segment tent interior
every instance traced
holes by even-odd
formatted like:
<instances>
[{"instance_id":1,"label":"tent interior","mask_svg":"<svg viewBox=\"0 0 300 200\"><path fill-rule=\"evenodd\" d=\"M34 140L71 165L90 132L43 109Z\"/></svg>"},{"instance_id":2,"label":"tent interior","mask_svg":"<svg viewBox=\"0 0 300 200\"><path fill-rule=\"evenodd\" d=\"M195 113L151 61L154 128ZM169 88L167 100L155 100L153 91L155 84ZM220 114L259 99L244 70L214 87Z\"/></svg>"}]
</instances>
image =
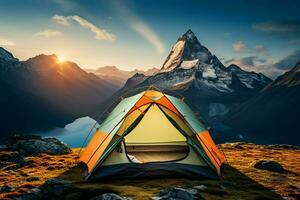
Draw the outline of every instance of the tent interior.
<instances>
[{"instance_id":1,"label":"tent interior","mask_svg":"<svg viewBox=\"0 0 300 200\"><path fill-rule=\"evenodd\" d=\"M138 163L145 163L168 162L172 162L176 161L181 160L187 157L189 153L189 149L186 138L183 134L178 131L168 119L157 104L152 104L142 119L137 126L126 135L123 141L124 146L126 154L128 158L131 162Z\"/></svg>"}]
</instances>

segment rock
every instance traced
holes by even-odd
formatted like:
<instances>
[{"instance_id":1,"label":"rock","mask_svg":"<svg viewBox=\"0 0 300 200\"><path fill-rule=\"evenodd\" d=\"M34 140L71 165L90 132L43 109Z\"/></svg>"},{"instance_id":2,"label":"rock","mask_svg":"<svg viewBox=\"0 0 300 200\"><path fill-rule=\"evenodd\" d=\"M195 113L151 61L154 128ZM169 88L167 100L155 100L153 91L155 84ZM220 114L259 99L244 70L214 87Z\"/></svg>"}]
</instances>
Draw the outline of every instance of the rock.
<instances>
[{"instance_id":1,"label":"rock","mask_svg":"<svg viewBox=\"0 0 300 200\"><path fill-rule=\"evenodd\" d=\"M63 195L65 191L70 189L74 188L74 187L71 181L67 181L62 179L49 179L43 184L42 189L43 196L47 197L47 199L59 199L63 198Z\"/></svg>"},{"instance_id":2,"label":"rock","mask_svg":"<svg viewBox=\"0 0 300 200\"><path fill-rule=\"evenodd\" d=\"M0 145L0 151L3 151L7 149L7 146L5 145Z\"/></svg>"},{"instance_id":3,"label":"rock","mask_svg":"<svg viewBox=\"0 0 300 200\"><path fill-rule=\"evenodd\" d=\"M99 196L91 198L90 200L132 200L132 198L124 197L122 197L116 194L112 193L106 193L104 194L103 194Z\"/></svg>"},{"instance_id":4,"label":"rock","mask_svg":"<svg viewBox=\"0 0 300 200\"><path fill-rule=\"evenodd\" d=\"M23 171L20 171L20 176L26 177L30 176L28 174Z\"/></svg>"},{"instance_id":5,"label":"rock","mask_svg":"<svg viewBox=\"0 0 300 200\"><path fill-rule=\"evenodd\" d=\"M28 155L34 155L42 153L45 153L55 155L67 154L71 152L71 150L68 146L57 139L55 138L43 138L39 136L31 135L16 135L12 137L7 141L7 148L12 150L17 151L20 153Z\"/></svg>"},{"instance_id":6,"label":"rock","mask_svg":"<svg viewBox=\"0 0 300 200\"><path fill-rule=\"evenodd\" d=\"M43 199L43 195L41 189L37 188L33 188L33 189L29 191L20 197L19 198L15 198L15 200L39 200Z\"/></svg>"},{"instance_id":7,"label":"rock","mask_svg":"<svg viewBox=\"0 0 300 200\"><path fill-rule=\"evenodd\" d=\"M31 182L35 181L39 181L39 178L37 177L29 177L31 178L27 178L26 181Z\"/></svg>"},{"instance_id":8,"label":"rock","mask_svg":"<svg viewBox=\"0 0 300 200\"><path fill-rule=\"evenodd\" d=\"M14 190L15 189L7 185L3 185L1 188L0 192L1 190L1 194L2 193L10 192Z\"/></svg>"},{"instance_id":9,"label":"rock","mask_svg":"<svg viewBox=\"0 0 300 200\"><path fill-rule=\"evenodd\" d=\"M169 188L161 190L156 197L155 197L152 199L159 200L203 200L204 198L194 189L185 189L177 187L172 187L174 188Z\"/></svg>"},{"instance_id":10,"label":"rock","mask_svg":"<svg viewBox=\"0 0 300 200\"><path fill-rule=\"evenodd\" d=\"M269 145L265 146L265 148L272 149L284 149L295 150L299 150L300 148L300 146L291 145L285 144L271 144L273 145Z\"/></svg>"},{"instance_id":11,"label":"rock","mask_svg":"<svg viewBox=\"0 0 300 200\"><path fill-rule=\"evenodd\" d=\"M208 189L207 188L207 186L203 185L200 185L192 187L195 189L202 190Z\"/></svg>"},{"instance_id":12,"label":"rock","mask_svg":"<svg viewBox=\"0 0 300 200\"><path fill-rule=\"evenodd\" d=\"M283 173L287 171L282 167L282 165L281 164L275 161L269 160L261 160L259 161L254 164L254 168L265 170L268 170L269 171Z\"/></svg>"},{"instance_id":13,"label":"rock","mask_svg":"<svg viewBox=\"0 0 300 200\"><path fill-rule=\"evenodd\" d=\"M24 166L25 165L25 161L23 156L18 152L14 151L0 151L0 169L5 170L14 170Z\"/></svg>"}]
</instances>

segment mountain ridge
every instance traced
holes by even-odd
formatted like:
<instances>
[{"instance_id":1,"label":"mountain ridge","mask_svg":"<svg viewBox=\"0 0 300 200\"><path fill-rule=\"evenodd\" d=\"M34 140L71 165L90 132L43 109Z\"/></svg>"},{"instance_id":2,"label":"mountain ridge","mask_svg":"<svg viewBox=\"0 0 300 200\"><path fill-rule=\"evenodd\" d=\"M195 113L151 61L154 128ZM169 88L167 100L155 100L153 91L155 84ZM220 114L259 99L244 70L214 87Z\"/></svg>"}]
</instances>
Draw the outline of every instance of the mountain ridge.
<instances>
[{"instance_id":1,"label":"mountain ridge","mask_svg":"<svg viewBox=\"0 0 300 200\"><path fill-rule=\"evenodd\" d=\"M100 107L102 102L106 100L117 88L93 74L90 74L81 69L77 64L69 61L63 62L59 62L57 56L53 55L46 55L42 54L29 59L25 61L20 61L9 52L1 47L0 52L0 108L2 112L0 119L2 125L0 138L8 136L15 133L19 134L44 130L54 127L64 126L67 123L81 116L92 115L94 109Z\"/></svg>"},{"instance_id":2,"label":"mountain ridge","mask_svg":"<svg viewBox=\"0 0 300 200\"><path fill-rule=\"evenodd\" d=\"M242 104L234 109L226 115L223 121L227 125L233 129L230 131L239 132L247 140L255 140L261 143L286 143L299 145L300 137L297 133L299 129L297 124L300 113L300 108L299 104L300 100L300 62L298 62L291 70L280 76L268 85L252 98Z\"/></svg>"},{"instance_id":3,"label":"mountain ridge","mask_svg":"<svg viewBox=\"0 0 300 200\"><path fill-rule=\"evenodd\" d=\"M139 70L137 69L129 71L120 69L118 67L114 66L104 66L96 69L84 69L88 72L92 73L96 75L100 78L105 79L111 83L114 84L120 88L123 87L127 80L133 76L137 73L141 73L145 75L146 76L152 75L158 72L160 70L154 67L147 70Z\"/></svg>"}]
</instances>

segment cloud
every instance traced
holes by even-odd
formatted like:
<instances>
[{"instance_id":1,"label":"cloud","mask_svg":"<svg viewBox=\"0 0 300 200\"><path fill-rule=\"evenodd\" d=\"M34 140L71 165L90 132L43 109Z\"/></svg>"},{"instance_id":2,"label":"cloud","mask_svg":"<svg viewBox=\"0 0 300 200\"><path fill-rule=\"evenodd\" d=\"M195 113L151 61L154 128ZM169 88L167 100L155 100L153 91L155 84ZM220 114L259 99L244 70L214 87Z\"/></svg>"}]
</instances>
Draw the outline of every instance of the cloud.
<instances>
[{"instance_id":1,"label":"cloud","mask_svg":"<svg viewBox=\"0 0 300 200\"><path fill-rule=\"evenodd\" d=\"M137 16L136 17L135 13L122 3L122 1L115 1L114 3L114 7L116 8L118 13L120 14L122 18L126 20L126 21L130 27L132 29L135 31L148 41L156 50L159 54L163 53L165 49L164 50L164 46L159 37L151 28L150 26Z\"/></svg>"},{"instance_id":2,"label":"cloud","mask_svg":"<svg viewBox=\"0 0 300 200\"><path fill-rule=\"evenodd\" d=\"M16 44L14 42L6 38L0 36L0 45L3 46L13 46Z\"/></svg>"},{"instance_id":3,"label":"cloud","mask_svg":"<svg viewBox=\"0 0 300 200\"><path fill-rule=\"evenodd\" d=\"M254 50L260 52L266 52L267 50L267 49L264 45L258 44L259 45L255 45Z\"/></svg>"},{"instance_id":4,"label":"cloud","mask_svg":"<svg viewBox=\"0 0 300 200\"><path fill-rule=\"evenodd\" d=\"M255 24L251 27L256 31L280 38L284 39L288 39L289 43L291 41L300 41L300 20L288 20L284 21L275 21L256 24Z\"/></svg>"},{"instance_id":5,"label":"cloud","mask_svg":"<svg viewBox=\"0 0 300 200\"><path fill-rule=\"evenodd\" d=\"M59 24L67 26L70 26L69 19L70 18L58 15L54 15L52 18L53 21Z\"/></svg>"},{"instance_id":6,"label":"cloud","mask_svg":"<svg viewBox=\"0 0 300 200\"><path fill-rule=\"evenodd\" d=\"M248 53L257 55L258 54L263 54L263 55L268 57L270 56L269 53L268 49L263 45L261 44L256 44L255 46L251 46L240 40L232 44L233 49L237 52L240 53Z\"/></svg>"},{"instance_id":7,"label":"cloud","mask_svg":"<svg viewBox=\"0 0 300 200\"><path fill-rule=\"evenodd\" d=\"M300 60L300 49L298 50L297 50L291 54L287 56L281 60L274 64L274 66L278 68L278 69L287 70L288 70L294 67Z\"/></svg>"},{"instance_id":8,"label":"cloud","mask_svg":"<svg viewBox=\"0 0 300 200\"><path fill-rule=\"evenodd\" d=\"M246 49L247 49L247 45L242 41L238 41L232 44L233 48L236 52L240 52Z\"/></svg>"},{"instance_id":9,"label":"cloud","mask_svg":"<svg viewBox=\"0 0 300 200\"><path fill-rule=\"evenodd\" d=\"M71 16L64 16L54 15L52 18L54 22L67 26L71 26L70 25L72 21L76 22L81 26L87 29L88 29L95 34L95 38L98 40L115 41L116 39L116 35L107 31L107 30L98 27L89 21L77 15Z\"/></svg>"},{"instance_id":10,"label":"cloud","mask_svg":"<svg viewBox=\"0 0 300 200\"><path fill-rule=\"evenodd\" d=\"M137 21L131 22L131 26L133 30L134 30L144 37L149 42L155 47L158 53L163 53L164 51L164 47L158 36L144 23L140 21L136 20Z\"/></svg>"},{"instance_id":11,"label":"cloud","mask_svg":"<svg viewBox=\"0 0 300 200\"><path fill-rule=\"evenodd\" d=\"M54 37L62 35L63 34L59 31L48 29L45 30L40 32L38 32L33 35L37 36L41 36L47 38Z\"/></svg>"},{"instance_id":12,"label":"cloud","mask_svg":"<svg viewBox=\"0 0 300 200\"><path fill-rule=\"evenodd\" d=\"M228 60L227 59L224 63L227 65L230 64L234 64L239 65L250 68L254 67L258 64L265 63L268 61L266 59L260 58L257 56L246 56L248 57L236 58L232 58Z\"/></svg>"}]
</instances>

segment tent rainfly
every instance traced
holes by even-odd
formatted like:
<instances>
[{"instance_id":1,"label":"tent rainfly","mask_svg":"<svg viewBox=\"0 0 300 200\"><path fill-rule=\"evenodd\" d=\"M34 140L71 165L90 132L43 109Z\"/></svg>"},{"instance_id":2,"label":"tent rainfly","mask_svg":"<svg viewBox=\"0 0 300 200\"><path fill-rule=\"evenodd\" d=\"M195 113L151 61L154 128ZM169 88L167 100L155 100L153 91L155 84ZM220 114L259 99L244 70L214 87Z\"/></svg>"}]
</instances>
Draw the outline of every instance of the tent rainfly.
<instances>
[{"instance_id":1,"label":"tent rainfly","mask_svg":"<svg viewBox=\"0 0 300 200\"><path fill-rule=\"evenodd\" d=\"M218 149L211 137L209 132L183 100L156 90L147 90L133 96L125 98L118 104L95 132L89 143L81 153L80 160L86 164L87 168L86 179L90 180L104 178L126 178L149 177L164 177L169 176L199 178L216 178L221 177L221 166L224 161L224 156Z\"/></svg>"}]
</instances>

